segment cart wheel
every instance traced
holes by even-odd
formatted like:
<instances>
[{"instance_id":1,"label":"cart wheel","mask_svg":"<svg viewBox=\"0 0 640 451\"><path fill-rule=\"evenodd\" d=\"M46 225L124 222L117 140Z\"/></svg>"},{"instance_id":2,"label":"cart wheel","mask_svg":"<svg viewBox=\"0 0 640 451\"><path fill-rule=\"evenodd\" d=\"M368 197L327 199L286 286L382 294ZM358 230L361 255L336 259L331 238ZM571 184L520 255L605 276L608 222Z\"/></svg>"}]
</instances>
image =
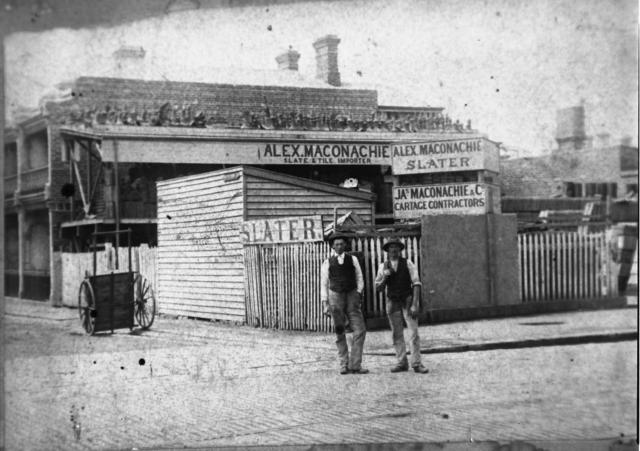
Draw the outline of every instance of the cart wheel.
<instances>
[{"instance_id":1,"label":"cart wheel","mask_svg":"<svg viewBox=\"0 0 640 451\"><path fill-rule=\"evenodd\" d=\"M79 314L82 326L87 334L93 335L94 331L96 311L95 310L95 302L94 293L91 285L88 280L83 280L80 287L78 297L78 306Z\"/></svg>"},{"instance_id":2,"label":"cart wheel","mask_svg":"<svg viewBox=\"0 0 640 451\"><path fill-rule=\"evenodd\" d=\"M134 312L135 318L139 326L143 329L148 329L153 323L155 317L156 309L155 297L153 289L148 279L138 273L134 282L134 304L135 302Z\"/></svg>"}]
</instances>

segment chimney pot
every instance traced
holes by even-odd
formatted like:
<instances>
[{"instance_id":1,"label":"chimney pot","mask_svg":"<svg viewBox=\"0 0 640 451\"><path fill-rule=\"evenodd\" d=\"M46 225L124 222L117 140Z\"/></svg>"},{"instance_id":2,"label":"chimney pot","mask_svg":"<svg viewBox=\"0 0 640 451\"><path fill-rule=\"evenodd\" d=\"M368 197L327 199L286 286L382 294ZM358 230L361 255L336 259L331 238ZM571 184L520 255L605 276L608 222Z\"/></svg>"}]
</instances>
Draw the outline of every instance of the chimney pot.
<instances>
[{"instance_id":1,"label":"chimney pot","mask_svg":"<svg viewBox=\"0 0 640 451\"><path fill-rule=\"evenodd\" d=\"M341 86L340 75L338 68L338 53L337 49L340 39L334 35L327 35L313 42L313 45L316 51L316 78L321 79L327 83L334 86Z\"/></svg>"},{"instance_id":2,"label":"chimney pot","mask_svg":"<svg viewBox=\"0 0 640 451\"><path fill-rule=\"evenodd\" d=\"M277 56L276 60L278 64L278 69L283 70L291 70L298 71L298 61L300 57L300 53L290 47L287 51Z\"/></svg>"}]
</instances>

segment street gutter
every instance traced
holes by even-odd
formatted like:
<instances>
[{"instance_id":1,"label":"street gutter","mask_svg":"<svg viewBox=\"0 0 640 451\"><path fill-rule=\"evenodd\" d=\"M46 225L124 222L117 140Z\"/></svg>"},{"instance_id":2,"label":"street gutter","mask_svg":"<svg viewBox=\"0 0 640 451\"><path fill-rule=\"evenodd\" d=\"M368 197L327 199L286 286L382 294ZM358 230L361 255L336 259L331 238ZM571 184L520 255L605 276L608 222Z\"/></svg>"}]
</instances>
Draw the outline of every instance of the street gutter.
<instances>
[{"instance_id":1,"label":"street gutter","mask_svg":"<svg viewBox=\"0 0 640 451\"><path fill-rule=\"evenodd\" d=\"M442 347L421 349L420 354L426 354L450 353L480 351L486 351L502 349L514 349L540 347L574 345L638 340L638 330L615 333L597 334L545 338L483 343L458 345ZM384 352L365 352L366 355L381 356L394 356L395 352L389 351Z\"/></svg>"}]
</instances>

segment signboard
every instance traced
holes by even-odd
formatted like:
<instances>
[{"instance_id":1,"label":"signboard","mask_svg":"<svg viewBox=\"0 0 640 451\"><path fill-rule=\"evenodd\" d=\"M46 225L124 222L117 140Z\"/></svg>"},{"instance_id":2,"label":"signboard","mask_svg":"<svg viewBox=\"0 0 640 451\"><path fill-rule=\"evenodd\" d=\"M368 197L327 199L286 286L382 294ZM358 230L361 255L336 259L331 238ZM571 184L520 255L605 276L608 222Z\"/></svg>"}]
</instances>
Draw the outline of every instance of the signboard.
<instances>
[{"instance_id":1,"label":"signboard","mask_svg":"<svg viewBox=\"0 0 640 451\"><path fill-rule=\"evenodd\" d=\"M258 144L256 163L269 164L284 164L353 165L369 165L373 164L382 165L388 165L391 161L391 149L389 144L322 143L270 143L266 144Z\"/></svg>"},{"instance_id":2,"label":"signboard","mask_svg":"<svg viewBox=\"0 0 640 451\"><path fill-rule=\"evenodd\" d=\"M451 184L443 184L412 186L398 186L393 188L393 210L395 218L415 218L424 215L453 214L478 215L487 213L490 209L488 195L489 186L478 183L455 183Z\"/></svg>"},{"instance_id":3,"label":"signboard","mask_svg":"<svg viewBox=\"0 0 640 451\"><path fill-rule=\"evenodd\" d=\"M497 146L491 146L485 138L475 138L441 140L417 143L401 143L392 145L392 167L394 175L407 174L432 173L464 171L488 170L499 173L499 162Z\"/></svg>"},{"instance_id":4,"label":"signboard","mask_svg":"<svg viewBox=\"0 0 640 451\"><path fill-rule=\"evenodd\" d=\"M196 140L181 140L178 145L175 140L161 140L157 139L133 140L124 138L118 140L118 154L117 158L118 162L180 163L205 164L209 163L275 165L392 165L391 147L390 143L334 142L301 142L297 143L275 142L255 142ZM115 148L113 140L104 140L100 152L103 161L115 161Z\"/></svg>"},{"instance_id":5,"label":"signboard","mask_svg":"<svg viewBox=\"0 0 640 451\"><path fill-rule=\"evenodd\" d=\"M312 215L314 216L290 217L244 221L241 226L240 233L241 240L244 244L300 242L319 241L323 241L323 235L322 220L320 215Z\"/></svg>"}]
</instances>

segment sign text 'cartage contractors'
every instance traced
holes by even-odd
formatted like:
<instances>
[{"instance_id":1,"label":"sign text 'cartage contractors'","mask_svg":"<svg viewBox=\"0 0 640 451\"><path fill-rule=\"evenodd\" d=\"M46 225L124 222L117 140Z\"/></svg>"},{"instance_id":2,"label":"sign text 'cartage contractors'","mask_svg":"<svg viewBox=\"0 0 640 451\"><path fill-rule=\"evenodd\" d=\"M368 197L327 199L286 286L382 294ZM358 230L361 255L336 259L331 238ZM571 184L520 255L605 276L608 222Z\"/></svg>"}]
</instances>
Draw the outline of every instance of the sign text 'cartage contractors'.
<instances>
[{"instance_id":1,"label":"sign text 'cartage contractors'","mask_svg":"<svg viewBox=\"0 0 640 451\"><path fill-rule=\"evenodd\" d=\"M312 215L314 216L289 217L244 221L241 226L240 235L243 244L296 242L323 241L323 235L322 220L320 215Z\"/></svg>"},{"instance_id":2,"label":"sign text 'cartage contractors'","mask_svg":"<svg viewBox=\"0 0 640 451\"><path fill-rule=\"evenodd\" d=\"M424 185L420 186L398 186L393 188L393 210L395 218L413 218L425 215L450 214L483 214L488 211L487 186L479 183L459 183L455 184Z\"/></svg>"},{"instance_id":3,"label":"sign text 'cartage contractors'","mask_svg":"<svg viewBox=\"0 0 640 451\"><path fill-rule=\"evenodd\" d=\"M481 138L473 139L463 139L405 144L395 144L391 145L392 155L392 166L394 174L436 173L441 172L466 171L485 170L483 169L496 170L497 168L487 167L487 160Z\"/></svg>"}]
</instances>

